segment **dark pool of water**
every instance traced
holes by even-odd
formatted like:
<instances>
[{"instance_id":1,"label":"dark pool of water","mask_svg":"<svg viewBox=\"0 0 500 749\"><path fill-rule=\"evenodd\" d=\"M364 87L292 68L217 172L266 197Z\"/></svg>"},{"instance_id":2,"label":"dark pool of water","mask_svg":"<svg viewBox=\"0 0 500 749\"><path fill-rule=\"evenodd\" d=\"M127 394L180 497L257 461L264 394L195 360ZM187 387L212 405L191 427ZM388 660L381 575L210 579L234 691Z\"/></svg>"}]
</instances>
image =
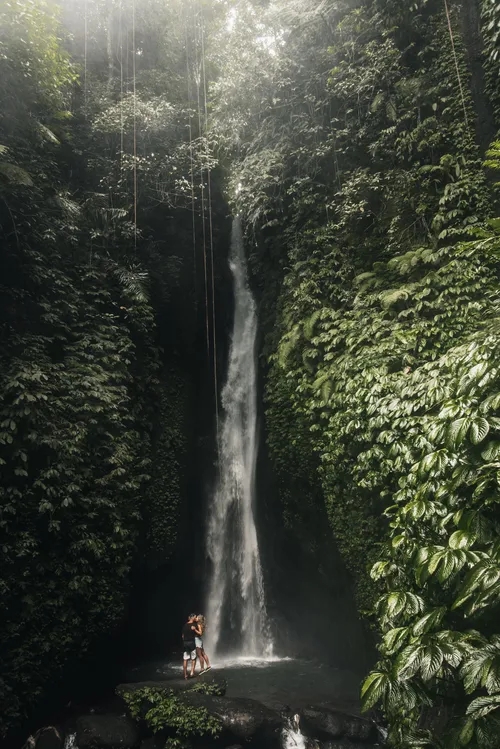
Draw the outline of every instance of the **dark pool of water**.
<instances>
[{"instance_id":1,"label":"dark pool of water","mask_svg":"<svg viewBox=\"0 0 500 749\"><path fill-rule=\"evenodd\" d=\"M255 659L230 659L213 662L212 674L219 675L227 682L227 696L252 698L260 701L272 708L280 709L286 706L297 708L320 703L329 704L339 709L354 712L359 712L359 690L362 676L348 671L338 669L318 661L294 659L259 660ZM181 674L181 662L152 662L130 670L126 675L127 681L162 680L178 678Z\"/></svg>"}]
</instances>

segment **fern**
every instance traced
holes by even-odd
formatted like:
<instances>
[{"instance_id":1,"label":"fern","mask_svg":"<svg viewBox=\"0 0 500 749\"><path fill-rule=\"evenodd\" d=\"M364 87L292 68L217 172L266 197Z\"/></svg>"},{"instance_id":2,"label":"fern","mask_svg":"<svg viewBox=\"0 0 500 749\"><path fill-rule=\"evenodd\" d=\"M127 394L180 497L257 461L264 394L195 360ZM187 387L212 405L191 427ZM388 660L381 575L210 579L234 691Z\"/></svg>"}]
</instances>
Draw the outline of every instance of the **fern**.
<instances>
[{"instance_id":1,"label":"fern","mask_svg":"<svg viewBox=\"0 0 500 749\"><path fill-rule=\"evenodd\" d=\"M314 328L317 322L320 318L322 313L322 309L318 309L304 322L303 329L303 333L306 340L310 341L313 335Z\"/></svg>"}]
</instances>

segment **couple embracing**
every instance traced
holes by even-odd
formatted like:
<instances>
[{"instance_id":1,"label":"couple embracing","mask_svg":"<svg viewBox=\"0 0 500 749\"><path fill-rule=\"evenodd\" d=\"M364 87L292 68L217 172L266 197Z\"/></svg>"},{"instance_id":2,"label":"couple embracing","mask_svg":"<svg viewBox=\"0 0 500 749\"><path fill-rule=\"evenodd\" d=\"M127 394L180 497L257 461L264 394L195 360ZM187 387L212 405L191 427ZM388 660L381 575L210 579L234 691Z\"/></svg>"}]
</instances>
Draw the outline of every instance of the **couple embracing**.
<instances>
[{"instance_id":1,"label":"couple embracing","mask_svg":"<svg viewBox=\"0 0 500 749\"><path fill-rule=\"evenodd\" d=\"M208 671L211 667L209 660L203 648L203 635L205 631L205 617L200 614L190 614L182 629L183 649L183 668L184 678L188 679L187 668L188 661L191 661L191 671L189 675L191 677L195 676L195 669L197 657L200 662L200 674Z\"/></svg>"}]
</instances>

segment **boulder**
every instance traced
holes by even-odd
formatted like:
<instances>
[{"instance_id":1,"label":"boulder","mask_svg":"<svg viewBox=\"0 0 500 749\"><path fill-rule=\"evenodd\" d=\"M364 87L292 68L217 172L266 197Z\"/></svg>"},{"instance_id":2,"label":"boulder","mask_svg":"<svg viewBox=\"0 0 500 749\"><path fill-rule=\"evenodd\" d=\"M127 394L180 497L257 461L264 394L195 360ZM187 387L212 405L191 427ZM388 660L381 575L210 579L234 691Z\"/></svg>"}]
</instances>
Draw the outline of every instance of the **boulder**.
<instances>
[{"instance_id":1,"label":"boulder","mask_svg":"<svg viewBox=\"0 0 500 749\"><path fill-rule=\"evenodd\" d=\"M155 735L157 736L150 737L143 739L140 745L140 749L164 749L165 745L165 738L160 734Z\"/></svg>"},{"instance_id":2,"label":"boulder","mask_svg":"<svg viewBox=\"0 0 500 749\"><path fill-rule=\"evenodd\" d=\"M365 742L370 743L375 743L378 739L378 732L374 723L367 719L356 716L345 715L345 737L353 741Z\"/></svg>"},{"instance_id":3,"label":"boulder","mask_svg":"<svg viewBox=\"0 0 500 749\"><path fill-rule=\"evenodd\" d=\"M323 741L329 741L333 739L347 739L352 743L376 744L378 736L377 729L371 721L361 717L343 713L328 706L316 705L299 710L300 720L300 727L303 734L311 738L317 738ZM330 749L334 749L334 743Z\"/></svg>"},{"instance_id":4,"label":"boulder","mask_svg":"<svg viewBox=\"0 0 500 749\"><path fill-rule=\"evenodd\" d=\"M138 728L132 720L124 716L112 715L85 715L78 718L76 724L76 745L81 749L132 749L139 745L140 737Z\"/></svg>"},{"instance_id":5,"label":"boulder","mask_svg":"<svg viewBox=\"0 0 500 749\"><path fill-rule=\"evenodd\" d=\"M220 697L200 694L193 694L185 693L181 700L192 706L205 708L210 715L218 718L222 724L223 739L228 742L254 742L260 745L279 745L282 725L282 719L278 713L253 699Z\"/></svg>"},{"instance_id":6,"label":"boulder","mask_svg":"<svg viewBox=\"0 0 500 749\"><path fill-rule=\"evenodd\" d=\"M344 729L345 725L344 721L345 715L336 711L327 711L323 709L315 707L308 707L299 711L301 732L308 737L324 739L335 738L341 738L344 734Z\"/></svg>"},{"instance_id":7,"label":"boulder","mask_svg":"<svg viewBox=\"0 0 500 749\"><path fill-rule=\"evenodd\" d=\"M59 728L55 726L47 726L41 728L33 735L28 738L23 748L24 749L63 749L65 739L64 732Z\"/></svg>"}]
</instances>

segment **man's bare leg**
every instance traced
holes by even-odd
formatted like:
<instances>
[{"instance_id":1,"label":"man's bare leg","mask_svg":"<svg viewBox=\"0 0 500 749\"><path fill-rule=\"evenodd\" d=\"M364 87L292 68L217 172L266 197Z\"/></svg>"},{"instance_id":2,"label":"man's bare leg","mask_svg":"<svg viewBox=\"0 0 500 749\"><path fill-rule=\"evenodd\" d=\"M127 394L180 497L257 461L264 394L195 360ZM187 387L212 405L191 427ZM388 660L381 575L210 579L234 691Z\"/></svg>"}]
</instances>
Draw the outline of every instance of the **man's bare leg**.
<instances>
[{"instance_id":1,"label":"man's bare leg","mask_svg":"<svg viewBox=\"0 0 500 749\"><path fill-rule=\"evenodd\" d=\"M184 659L183 662L183 669L184 679L187 679L187 660Z\"/></svg>"},{"instance_id":2,"label":"man's bare leg","mask_svg":"<svg viewBox=\"0 0 500 749\"><path fill-rule=\"evenodd\" d=\"M192 678L195 674L196 658L191 660L191 673L190 675Z\"/></svg>"}]
</instances>

